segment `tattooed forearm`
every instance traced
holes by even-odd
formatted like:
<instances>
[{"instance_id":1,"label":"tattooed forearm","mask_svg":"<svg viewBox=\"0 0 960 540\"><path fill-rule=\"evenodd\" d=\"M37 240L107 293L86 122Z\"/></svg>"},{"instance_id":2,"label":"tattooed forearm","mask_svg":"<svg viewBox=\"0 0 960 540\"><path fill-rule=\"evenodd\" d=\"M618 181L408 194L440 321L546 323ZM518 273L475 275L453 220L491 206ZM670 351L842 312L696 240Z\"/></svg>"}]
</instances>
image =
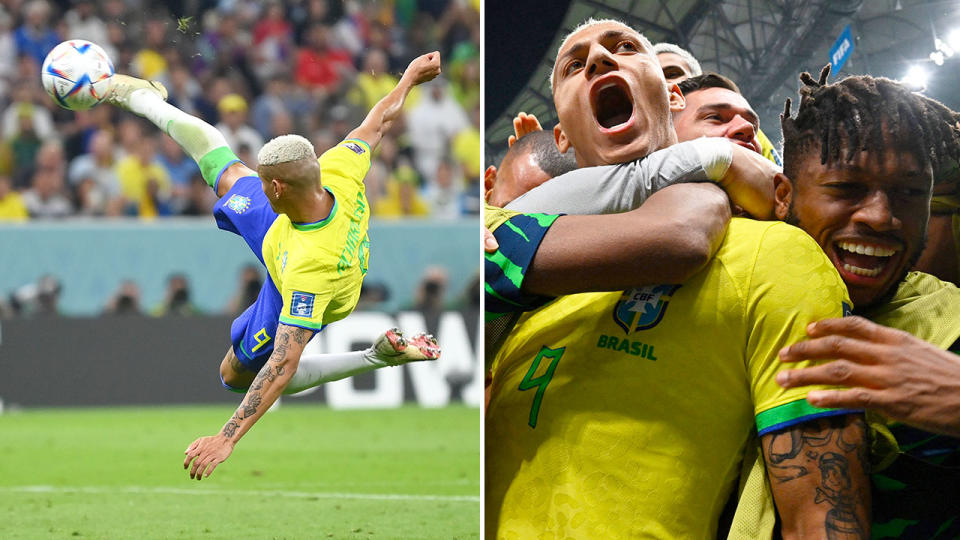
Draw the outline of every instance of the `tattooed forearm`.
<instances>
[{"instance_id":1,"label":"tattooed forearm","mask_svg":"<svg viewBox=\"0 0 960 540\"><path fill-rule=\"evenodd\" d=\"M228 438L232 438L236 432L240 425L233 419L232 419L223 427L222 432L223 435Z\"/></svg>"},{"instance_id":2,"label":"tattooed forearm","mask_svg":"<svg viewBox=\"0 0 960 540\"><path fill-rule=\"evenodd\" d=\"M221 432L227 438L241 437L267 408L272 405L288 382L291 372L295 371L304 345L313 334L308 331L295 327L279 324L274 350L269 359L259 371L240 405Z\"/></svg>"}]
</instances>

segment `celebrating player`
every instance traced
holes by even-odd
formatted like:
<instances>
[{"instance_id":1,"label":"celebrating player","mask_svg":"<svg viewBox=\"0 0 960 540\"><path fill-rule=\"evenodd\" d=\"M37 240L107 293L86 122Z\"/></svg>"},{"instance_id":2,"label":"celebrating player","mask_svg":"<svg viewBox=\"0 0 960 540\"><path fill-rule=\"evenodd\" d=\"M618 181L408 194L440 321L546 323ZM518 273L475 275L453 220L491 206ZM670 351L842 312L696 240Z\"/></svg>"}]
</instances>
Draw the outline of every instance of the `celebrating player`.
<instances>
[{"instance_id":1,"label":"celebrating player","mask_svg":"<svg viewBox=\"0 0 960 540\"><path fill-rule=\"evenodd\" d=\"M213 210L219 227L242 236L270 273L257 300L231 326L232 345L219 369L225 387L247 393L238 409L217 435L199 438L187 448L184 468L190 467L190 478L202 479L229 456L236 443L285 390L290 393L373 368L439 357L439 348L432 336L420 335L406 341L396 329L381 335L371 349L346 354L300 356L312 335L352 312L356 304L367 265L369 208L362 180L370 166L370 154L400 112L411 88L436 77L441 70L438 51L413 59L395 88L372 108L365 119L347 138L318 159L310 142L300 136L286 135L271 140L259 151L257 172L240 162L216 128L165 103L166 91L160 84L118 74L107 101L150 120L176 141L199 164L205 180L221 198Z\"/></svg>"}]
</instances>

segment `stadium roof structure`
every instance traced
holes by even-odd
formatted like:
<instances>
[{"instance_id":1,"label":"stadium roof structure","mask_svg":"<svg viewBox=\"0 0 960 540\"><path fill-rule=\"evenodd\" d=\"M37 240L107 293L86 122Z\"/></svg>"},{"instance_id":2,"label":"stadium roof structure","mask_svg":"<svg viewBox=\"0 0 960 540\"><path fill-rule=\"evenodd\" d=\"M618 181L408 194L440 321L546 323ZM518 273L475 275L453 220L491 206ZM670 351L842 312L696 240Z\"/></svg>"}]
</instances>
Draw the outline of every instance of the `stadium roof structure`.
<instances>
[{"instance_id":1,"label":"stadium roof structure","mask_svg":"<svg viewBox=\"0 0 960 540\"><path fill-rule=\"evenodd\" d=\"M489 163L498 163L512 129L512 116L520 111L536 114L546 129L557 123L548 80L559 42L570 30L589 17L619 19L637 28L653 42L672 42L694 53L705 71L716 71L733 79L761 117L761 127L777 145L780 139L779 118L786 97L796 98L801 70L816 74L829 61L830 49L849 23L854 41L854 49L840 71L832 73L831 80L858 73L901 79L912 65L922 65L931 75L924 93L957 110L960 104L960 51L937 67L928 55L935 50L935 39L944 40L953 28L960 29L960 1L914 0L711 0L572 0L559 26L554 23L553 38L536 64L498 72L490 63L491 48L510 46L516 59L523 56L522 34L518 45L489 34L497 28L488 10L486 87L487 105L486 157ZM528 72L527 82L513 97L498 95L500 81ZM491 95L502 101L502 106L495 102L491 108Z\"/></svg>"}]
</instances>

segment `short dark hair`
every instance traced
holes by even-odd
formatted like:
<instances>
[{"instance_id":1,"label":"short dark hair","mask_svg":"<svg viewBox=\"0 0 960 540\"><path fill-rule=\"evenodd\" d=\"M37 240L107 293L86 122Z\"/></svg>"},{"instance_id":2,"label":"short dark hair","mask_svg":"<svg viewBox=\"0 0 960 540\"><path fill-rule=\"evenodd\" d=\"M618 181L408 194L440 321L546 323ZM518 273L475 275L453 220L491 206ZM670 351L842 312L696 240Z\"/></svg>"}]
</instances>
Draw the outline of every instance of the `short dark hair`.
<instances>
[{"instance_id":1,"label":"short dark hair","mask_svg":"<svg viewBox=\"0 0 960 540\"><path fill-rule=\"evenodd\" d=\"M701 75L691 77L677 83L683 95L686 95L695 91L714 87L727 89L741 95L740 90L734 82L728 78L719 74L712 72L708 72Z\"/></svg>"},{"instance_id":2,"label":"short dark hair","mask_svg":"<svg viewBox=\"0 0 960 540\"><path fill-rule=\"evenodd\" d=\"M531 153L537 166L552 178L577 169L575 154L572 149L562 155L556 145L552 131L546 130L542 130L529 133L518 139L507 153L527 152Z\"/></svg>"},{"instance_id":3,"label":"short dark hair","mask_svg":"<svg viewBox=\"0 0 960 540\"><path fill-rule=\"evenodd\" d=\"M851 160L858 151L870 151L878 154L887 148L911 153L922 167L929 165L935 172L948 163L960 159L960 133L955 124L957 115L938 102L911 91L902 84L886 78L863 75L848 77L829 85L826 81L831 68L827 64L816 81L808 72L801 73L800 103L796 117L791 118L791 100L787 98L781 120L784 145L784 174L796 180L796 169L803 154L819 144L821 165L840 159L842 149L846 148L845 161Z\"/></svg>"}]
</instances>

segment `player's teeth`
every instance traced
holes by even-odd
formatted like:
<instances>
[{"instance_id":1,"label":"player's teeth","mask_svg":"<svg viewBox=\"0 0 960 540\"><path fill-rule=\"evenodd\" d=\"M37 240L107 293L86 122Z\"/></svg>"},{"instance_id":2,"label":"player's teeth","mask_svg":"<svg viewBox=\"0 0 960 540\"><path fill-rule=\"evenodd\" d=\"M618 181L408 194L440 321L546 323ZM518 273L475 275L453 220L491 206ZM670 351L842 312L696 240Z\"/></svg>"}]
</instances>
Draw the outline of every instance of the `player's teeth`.
<instances>
[{"instance_id":1,"label":"player's teeth","mask_svg":"<svg viewBox=\"0 0 960 540\"><path fill-rule=\"evenodd\" d=\"M894 255L896 250L877 246L873 246L846 242L838 242L838 247L844 250L852 253L863 254L870 256L887 257Z\"/></svg>"},{"instance_id":2,"label":"player's teeth","mask_svg":"<svg viewBox=\"0 0 960 540\"><path fill-rule=\"evenodd\" d=\"M874 269L866 269L858 267L848 264L844 263L843 266L845 270L851 273L862 276L867 277L874 277L880 274L883 268L883 266L878 267Z\"/></svg>"}]
</instances>

